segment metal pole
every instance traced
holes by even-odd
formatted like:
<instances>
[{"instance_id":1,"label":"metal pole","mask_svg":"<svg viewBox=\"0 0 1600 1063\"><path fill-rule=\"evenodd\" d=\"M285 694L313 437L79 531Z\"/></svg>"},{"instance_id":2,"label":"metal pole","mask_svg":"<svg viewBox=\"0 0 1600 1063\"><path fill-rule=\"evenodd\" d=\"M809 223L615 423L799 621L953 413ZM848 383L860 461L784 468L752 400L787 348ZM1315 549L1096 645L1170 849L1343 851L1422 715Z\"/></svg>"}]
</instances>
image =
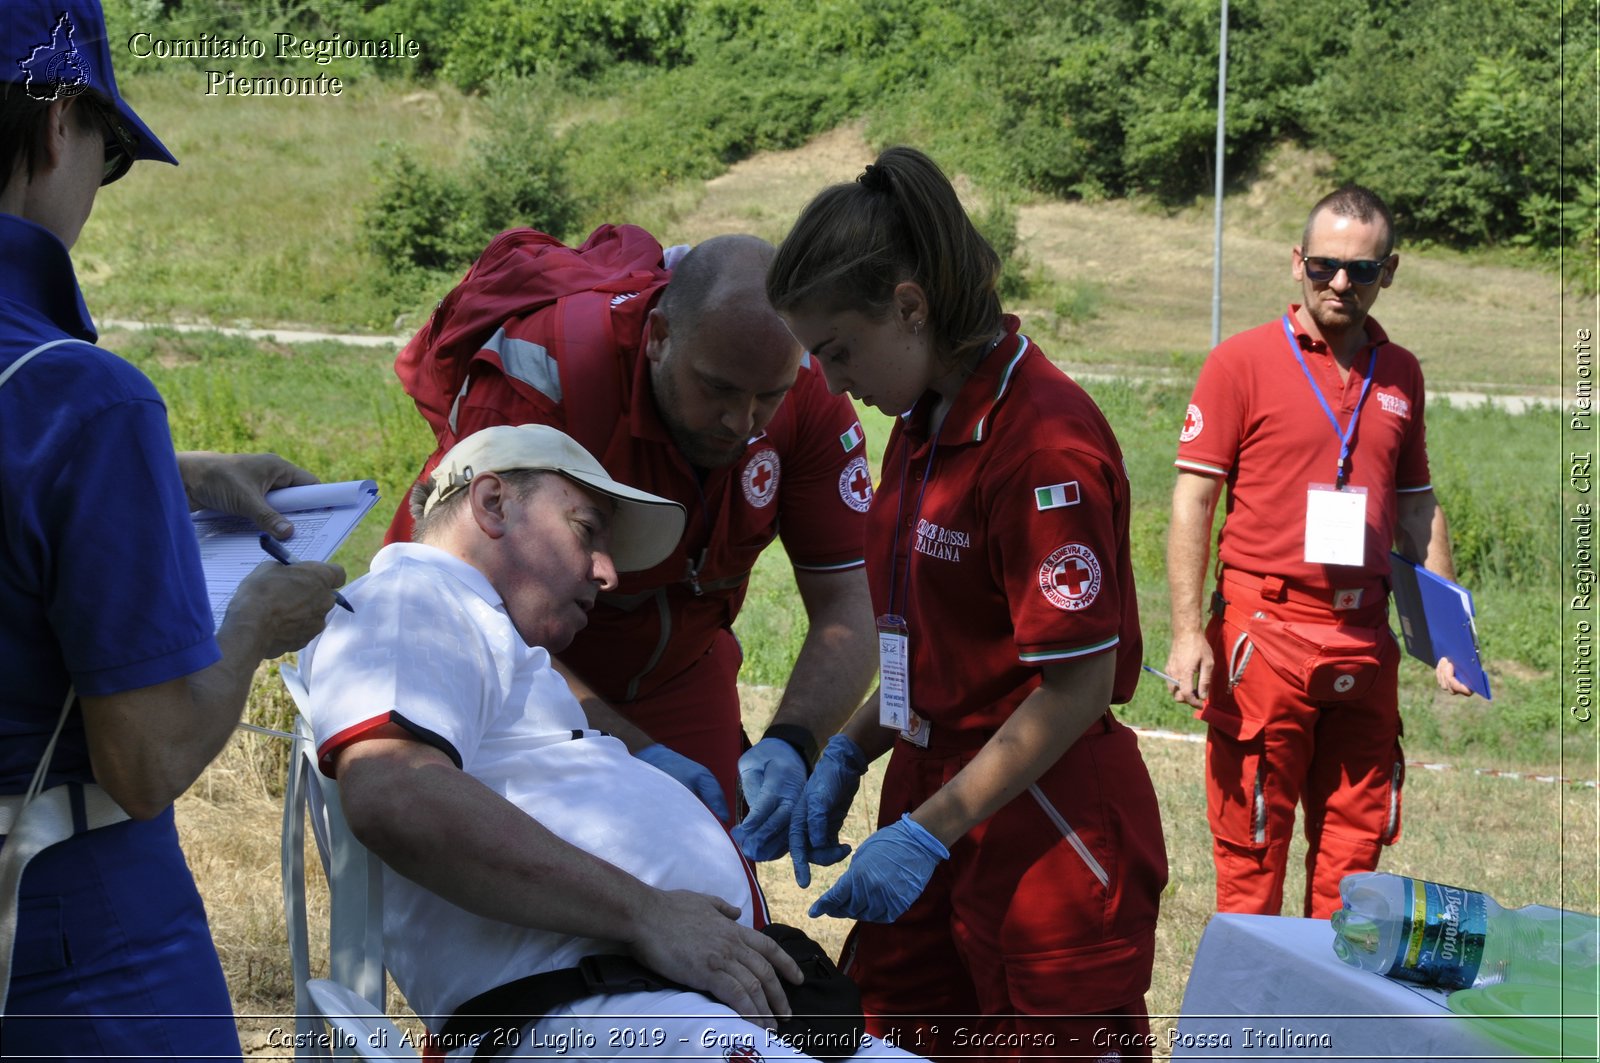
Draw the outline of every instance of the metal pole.
<instances>
[{"instance_id":1,"label":"metal pole","mask_svg":"<svg viewBox=\"0 0 1600 1063\"><path fill-rule=\"evenodd\" d=\"M1228 0L1221 0L1221 16L1220 20L1215 161L1215 208L1211 346L1220 344L1221 334L1223 225L1223 209L1225 134L1225 108L1227 69Z\"/></svg>"}]
</instances>

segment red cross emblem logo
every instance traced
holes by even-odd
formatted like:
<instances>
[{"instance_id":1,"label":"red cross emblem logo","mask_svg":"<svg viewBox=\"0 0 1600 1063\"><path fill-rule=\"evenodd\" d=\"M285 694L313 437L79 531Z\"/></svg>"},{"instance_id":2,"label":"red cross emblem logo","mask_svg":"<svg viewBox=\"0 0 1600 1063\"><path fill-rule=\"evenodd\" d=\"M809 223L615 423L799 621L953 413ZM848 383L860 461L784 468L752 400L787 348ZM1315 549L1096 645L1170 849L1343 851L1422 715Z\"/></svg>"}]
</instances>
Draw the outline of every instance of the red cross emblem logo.
<instances>
[{"instance_id":1,"label":"red cross emblem logo","mask_svg":"<svg viewBox=\"0 0 1600 1063\"><path fill-rule=\"evenodd\" d=\"M1335 592L1332 608L1339 611L1359 608L1363 593L1363 589L1342 589Z\"/></svg>"},{"instance_id":2,"label":"red cross emblem logo","mask_svg":"<svg viewBox=\"0 0 1600 1063\"><path fill-rule=\"evenodd\" d=\"M839 478L839 491L841 499L851 508L859 512L867 512L873 496L873 487L868 464L864 456L858 455L846 465Z\"/></svg>"},{"instance_id":3,"label":"red cross emblem logo","mask_svg":"<svg viewBox=\"0 0 1600 1063\"><path fill-rule=\"evenodd\" d=\"M763 508L770 504L776 496L780 474L780 461L776 452L769 447L758 451L745 467L740 478L744 497L753 508Z\"/></svg>"},{"instance_id":4,"label":"red cross emblem logo","mask_svg":"<svg viewBox=\"0 0 1600 1063\"><path fill-rule=\"evenodd\" d=\"M1203 429L1203 416L1198 406L1194 404L1189 404L1187 409L1180 436L1180 442L1187 443L1200 435Z\"/></svg>"},{"instance_id":5,"label":"red cross emblem logo","mask_svg":"<svg viewBox=\"0 0 1600 1063\"><path fill-rule=\"evenodd\" d=\"M1040 590L1053 606L1064 611L1077 611L1089 607L1096 598L1102 582L1100 563L1091 549L1083 544L1070 543L1056 549L1040 565L1038 576Z\"/></svg>"}]
</instances>

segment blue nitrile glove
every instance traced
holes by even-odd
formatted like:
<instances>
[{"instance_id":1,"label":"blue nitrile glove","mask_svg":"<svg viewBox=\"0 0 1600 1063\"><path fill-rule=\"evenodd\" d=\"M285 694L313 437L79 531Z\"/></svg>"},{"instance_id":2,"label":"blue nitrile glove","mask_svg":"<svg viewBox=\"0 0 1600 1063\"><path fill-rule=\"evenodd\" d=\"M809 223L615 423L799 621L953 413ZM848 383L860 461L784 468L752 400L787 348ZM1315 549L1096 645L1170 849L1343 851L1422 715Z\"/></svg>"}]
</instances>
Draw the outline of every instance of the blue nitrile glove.
<instances>
[{"instance_id":1,"label":"blue nitrile glove","mask_svg":"<svg viewBox=\"0 0 1600 1063\"><path fill-rule=\"evenodd\" d=\"M766 861L780 858L786 852L791 813L806 782L807 773L804 760L794 746L779 738L765 737L744 753L738 761L741 789L749 808L747 816L732 833L742 852L751 860Z\"/></svg>"},{"instance_id":2,"label":"blue nitrile glove","mask_svg":"<svg viewBox=\"0 0 1600 1063\"><path fill-rule=\"evenodd\" d=\"M732 818L722 789L709 769L695 761L657 742L645 747L634 754L637 758L667 774L682 784L704 803L724 825L731 823Z\"/></svg>"},{"instance_id":3,"label":"blue nitrile glove","mask_svg":"<svg viewBox=\"0 0 1600 1063\"><path fill-rule=\"evenodd\" d=\"M868 764L866 756L857 744L843 734L836 734L828 742L792 813L790 821L789 848L794 867L796 884L803 889L810 886L810 863L827 866L837 863L850 853L851 846L839 843L838 834Z\"/></svg>"},{"instance_id":4,"label":"blue nitrile glove","mask_svg":"<svg viewBox=\"0 0 1600 1063\"><path fill-rule=\"evenodd\" d=\"M862 844L844 875L814 903L809 912L812 917L823 915L874 922L892 922L905 912L923 892L939 861L949 858L948 849L906 813L899 821L877 831Z\"/></svg>"}]
</instances>

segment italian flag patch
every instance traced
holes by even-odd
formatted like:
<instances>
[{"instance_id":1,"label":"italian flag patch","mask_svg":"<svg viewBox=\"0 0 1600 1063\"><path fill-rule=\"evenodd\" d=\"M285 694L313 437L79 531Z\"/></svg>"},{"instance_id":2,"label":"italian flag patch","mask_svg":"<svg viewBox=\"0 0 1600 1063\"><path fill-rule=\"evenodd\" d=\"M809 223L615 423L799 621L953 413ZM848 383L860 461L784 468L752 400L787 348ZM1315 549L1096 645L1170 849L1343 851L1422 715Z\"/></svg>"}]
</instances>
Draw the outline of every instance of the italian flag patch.
<instances>
[{"instance_id":1,"label":"italian flag patch","mask_svg":"<svg viewBox=\"0 0 1600 1063\"><path fill-rule=\"evenodd\" d=\"M853 450L862 443L864 436L860 423L856 422L850 429L839 437L843 450L847 453Z\"/></svg>"},{"instance_id":2,"label":"italian flag patch","mask_svg":"<svg viewBox=\"0 0 1600 1063\"><path fill-rule=\"evenodd\" d=\"M1035 502L1038 510L1044 511L1076 505L1080 502L1079 485L1077 480L1050 486L1039 486L1034 489Z\"/></svg>"}]
</instances>

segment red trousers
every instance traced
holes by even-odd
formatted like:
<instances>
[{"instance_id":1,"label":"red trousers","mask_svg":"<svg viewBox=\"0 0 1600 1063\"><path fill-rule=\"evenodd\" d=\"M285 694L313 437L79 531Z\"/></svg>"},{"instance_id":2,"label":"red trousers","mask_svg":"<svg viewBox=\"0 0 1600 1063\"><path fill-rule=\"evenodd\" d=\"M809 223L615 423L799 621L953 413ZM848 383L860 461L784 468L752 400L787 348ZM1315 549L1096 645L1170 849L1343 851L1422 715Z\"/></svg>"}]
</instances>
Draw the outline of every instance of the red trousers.
<instances>
[{"instance_id":1,"label":"red trousers","mask_svg":"<svg viewBox=\"0 0 1600 1063\"><path fill-rule=\"evenodd\" d=\"M737 675L742 662L742 650L732 632L722 628L713 637L712 645L692 666L647 695L631 701L612 704L616 711L662 744L708 768L721 785L730 810L737 810L737 761L744 748Z\"/></svg>"},{"instance_id":2,"label":"red trousers","mask_svg":"<svg viewBox=\"0 0 1600 1063\"><path fill-rule=\"evenodd\" d=\"M1208 818L1213 838L1217 911L1280 915L1288 853L1298 803L1303 809L1307 844L1305 915L1325 919L1340 907L1339 882L1346 874L1376 869L1381 849L1399 839L1404 768L1397 687L1400 650L1387 629L1387 598L1369 594L1362 609L1337 613L1306 601L1263 599L1254 579L1242 583L1225 572L1221 591L1230 604L1224 617L1213 617L1207 631L1215 665L1207 704L1197 715L1208 723L1206 755ZM1275 669L1253 645L1243 625L1258 610L1275 619L1379 628L1377 677L1363 698L1318 702Z\"/></svg>"},{"instance_id":3,"label":"red trousers","mask_svg":"<svg viewBox=\"0 0 1600 1063\"><path fill-rule=\"evenodd\" d=\"M846 943L842 965L861 986L869 1031L909 1050L943 1060L1037 1055L1089 1059L1149 1059L1151 1040L1143 995L1150 985L1159 897L1167 879L1167 863L1156 797L1133 733L1107 714L1036 782L950 848L921 897L893 924L859 923ZM895 822L955 775L977 753L977 747L940 750L937 724L931 750L897 741L885 778L878 824Z\"/></svg>"}]
</instances>

